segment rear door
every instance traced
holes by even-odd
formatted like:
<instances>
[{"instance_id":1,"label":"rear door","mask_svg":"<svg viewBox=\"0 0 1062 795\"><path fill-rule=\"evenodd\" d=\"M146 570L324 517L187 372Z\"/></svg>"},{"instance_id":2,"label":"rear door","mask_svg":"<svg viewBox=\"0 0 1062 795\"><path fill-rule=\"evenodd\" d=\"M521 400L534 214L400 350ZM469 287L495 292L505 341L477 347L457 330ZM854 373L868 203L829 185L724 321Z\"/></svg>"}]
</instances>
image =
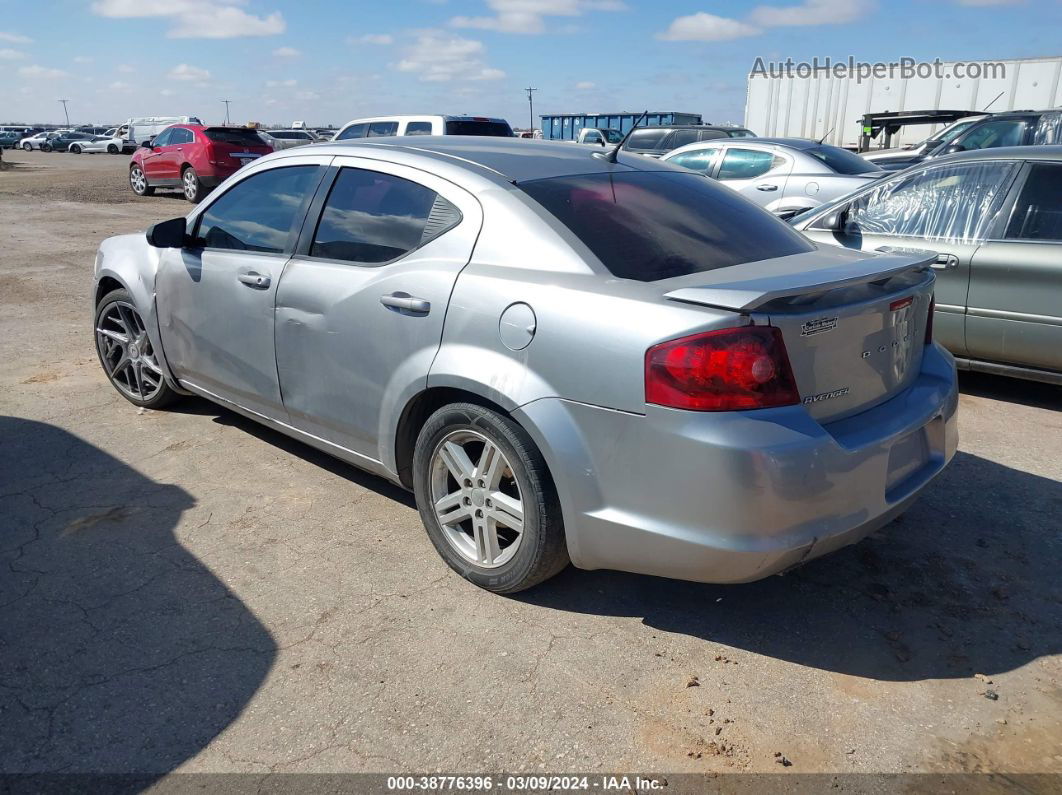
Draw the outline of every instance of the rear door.
<instances>
[{"instance_id":1,"label":"rear door","mask_svg":"<svg viewBox=\"0 0 1062 795\"><path fill-rule=\"evenodd\" d=\"M966 309L970 278L970 263L993 219L999 211L1017 170L1014 161L986 160L927 166L889 179L862 193L846 207L843 231L833 232L811 228L804 232L812 239L870 252L886 249L933 251L937 253L935 297L936 301L935 338L956 355L966 356Z\"/></svg>"},{"instance_id":2,"label":"rear door","mask_svg":"<svg viewBox=\"0 0 1062 795\"><path fill-rule=\"evenodd\" d=\"M787 179L792 169L792 160L788 157L777 153L766 147L760 147L737 145L727 145L716 172L716 178L751 201L765 207L778 200L783 196Z\"/></svg>"},{"instance_id":3,"label":"rear door","mask_svg":"<svg viewBox=\"0 0 1062 795\"><path fill-rule=\"evenodd\" d=\"M972 261L966 325L968 353L972 358L1062 372L1062 163L1032 162L1025 165L1014 205L998 238L986 241L975 253Z\"/></svg>"},{"instance_id":4,"label":"rear door","mask_svg":"<svg viewBox=\"0 0 1062 795\"><path fill-rule=\"evenodd\" d=\"M423 388L441 338L443 323L454 282L470 257L481 225L481 211L474 197L451 183L419 170L364 158L338 157L304 225L296 253L284 272L277 297L276 318L277 367L286 410L294 427L375 460L380 460L379 437L408 397Z\"/></svg>"}]
</instances>

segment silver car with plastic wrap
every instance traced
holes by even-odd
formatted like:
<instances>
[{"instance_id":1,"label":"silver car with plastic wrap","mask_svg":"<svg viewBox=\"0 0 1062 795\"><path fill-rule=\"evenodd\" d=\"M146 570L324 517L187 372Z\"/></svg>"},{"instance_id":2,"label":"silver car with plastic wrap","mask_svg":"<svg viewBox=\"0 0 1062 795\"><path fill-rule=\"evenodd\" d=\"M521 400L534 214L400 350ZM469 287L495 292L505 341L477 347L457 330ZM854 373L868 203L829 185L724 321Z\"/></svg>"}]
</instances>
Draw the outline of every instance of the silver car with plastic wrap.
<instances>
[{"instance_id":1,"label":"silver car with plastic wrap","mask_svg":"<svg viewBox=\"0 0 1062 795\"><path fill-rule=\"evenodd\" d=\"M573 564L720 583L761 579L858 540L903 512L956 452L955 363L930 337L934 278L926 254L875 255L814 244L768 213L709 179L638 155L607 156L565 143L458 137L425 137L323 145L274 153L239 170L187 216L102 243L94 271L95 341L105 373L119 392L135 405L159 409L182 394L200 395L413 490L429 537L448 564L473 583L498 592L520 591Z\"/></svg>"}]
</instances>

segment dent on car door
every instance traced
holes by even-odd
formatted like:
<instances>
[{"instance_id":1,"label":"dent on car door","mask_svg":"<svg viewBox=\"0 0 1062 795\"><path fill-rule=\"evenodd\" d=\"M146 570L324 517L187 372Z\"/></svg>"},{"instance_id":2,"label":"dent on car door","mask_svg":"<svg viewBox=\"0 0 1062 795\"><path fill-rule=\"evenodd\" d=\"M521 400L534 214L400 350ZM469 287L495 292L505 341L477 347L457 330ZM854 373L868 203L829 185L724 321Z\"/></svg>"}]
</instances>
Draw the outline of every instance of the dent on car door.
<instances>
[{"instance_id":1,"label":"dent on car door","mask_svg":"<svg viewBox=\"0 0 1062 795\"><path fill-rule=\"evenodd\" d=\"M295 255L286 268L277 297L277 366L285 405L294 427L377 462L386 458L380 448L404 403L425 385L429 367L439 347L447 304L456 278L469 259L481 224L481 210L475 198L443 179L398 165L346 157L338 159L307 219Z\"/></svg>"},{"instance_id":2,"label":"dent on car door","mask_svg":"<svg viewBox=\"0 0 1062 795\"><path fill-rule=\"evenodd\" d=\"M316 185L320 180L323 164L302 164L258 170L213 199L197 217L191 229L196 242L183 249L164 249L156 282L159 323L166 360L180 382L269 417L284 419L275 362L274 323L276 288Z\"/></svg>"},{"instance_id":3,"label":"dent on car door","mask_svg":"<svg viewBox=\"0 0 1062 795\"><path fill-rule=\"evenodd\" d=\"M1000 233L977 250L972 261L967 320L967 344L971 358L1062 372L1062 163L1028 163L1015 189L1017 195Z\"/></svg>"},{"instance_id":4,"label":"dent on car door","mask_svg":"<svg viewBox=\"0 0 1062 795\"><path fill-rule=\"evenodd\" d=\"M811 238L872 252L886 247L937 252L935 293L936 311L934 332L938 341L957 355L966 355L966 309L970 278L970 263L999 209L1016 172L1016 165L1011 161L993 160L932 166L892 178L861 194L845 207L843 228L836 232L808 229Z\"/></svg>"}]
</instances>

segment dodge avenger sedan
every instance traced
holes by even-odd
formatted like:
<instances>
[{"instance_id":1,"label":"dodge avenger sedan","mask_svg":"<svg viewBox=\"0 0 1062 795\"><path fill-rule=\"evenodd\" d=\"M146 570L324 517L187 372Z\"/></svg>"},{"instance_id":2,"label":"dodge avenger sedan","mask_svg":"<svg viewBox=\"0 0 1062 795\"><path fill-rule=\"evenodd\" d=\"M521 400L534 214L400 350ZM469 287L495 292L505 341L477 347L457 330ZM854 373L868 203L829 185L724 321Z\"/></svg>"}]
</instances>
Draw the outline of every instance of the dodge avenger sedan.
<instances>
[{"instance_id":1,"label":"dodge avenger sedan","mask_svg":"<svg viewBox=\"0 0 1062 795\"><path fill-rule=\"evenodd\" d=\"M543 581L569 564L721 583L760 579L856 541L903 512L956 452L955 362L932 338L933 271L927 254L878 255L817 244L719 183L653 159L538 141L429 136L345 142L279 152L249 163L186 216L104 241L96 257L94 339L104 371L118 392L136 406L158 409L187 393L206 398L412 490L429 537L446 562L469 581L496 592L515 592Z\"/></svg>"}]
</instances>

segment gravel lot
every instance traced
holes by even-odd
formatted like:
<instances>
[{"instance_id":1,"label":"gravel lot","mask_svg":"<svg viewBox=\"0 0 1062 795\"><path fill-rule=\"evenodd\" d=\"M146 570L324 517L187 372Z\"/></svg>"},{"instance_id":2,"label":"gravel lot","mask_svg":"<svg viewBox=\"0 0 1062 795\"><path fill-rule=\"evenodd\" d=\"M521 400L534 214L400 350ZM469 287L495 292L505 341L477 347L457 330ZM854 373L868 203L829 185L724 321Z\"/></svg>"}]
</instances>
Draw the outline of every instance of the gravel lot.
<instances>
[{"instance_id":1,"label":"gravel lot","mask_svg":"<svg viewBox=\"0 0 1062 795\"><path fill-rule=\"evenodd\" d=\"M125 183L127 157L6 152L0 179L0 361L0 771L221 772L460 770L863 772L1062 772L1062 389L989 377L962 377L961 452L908 515L863 543L784 576L745 586L712 587L609 572L569 571L531 592L508 599L476 590L448 570L429 544L408 494L201 400L188 400L171 412L139 412L112 391L95 360L88 297L97 242L188 211L176 194L136 200Z\"/></svg>"}]
</instances>

